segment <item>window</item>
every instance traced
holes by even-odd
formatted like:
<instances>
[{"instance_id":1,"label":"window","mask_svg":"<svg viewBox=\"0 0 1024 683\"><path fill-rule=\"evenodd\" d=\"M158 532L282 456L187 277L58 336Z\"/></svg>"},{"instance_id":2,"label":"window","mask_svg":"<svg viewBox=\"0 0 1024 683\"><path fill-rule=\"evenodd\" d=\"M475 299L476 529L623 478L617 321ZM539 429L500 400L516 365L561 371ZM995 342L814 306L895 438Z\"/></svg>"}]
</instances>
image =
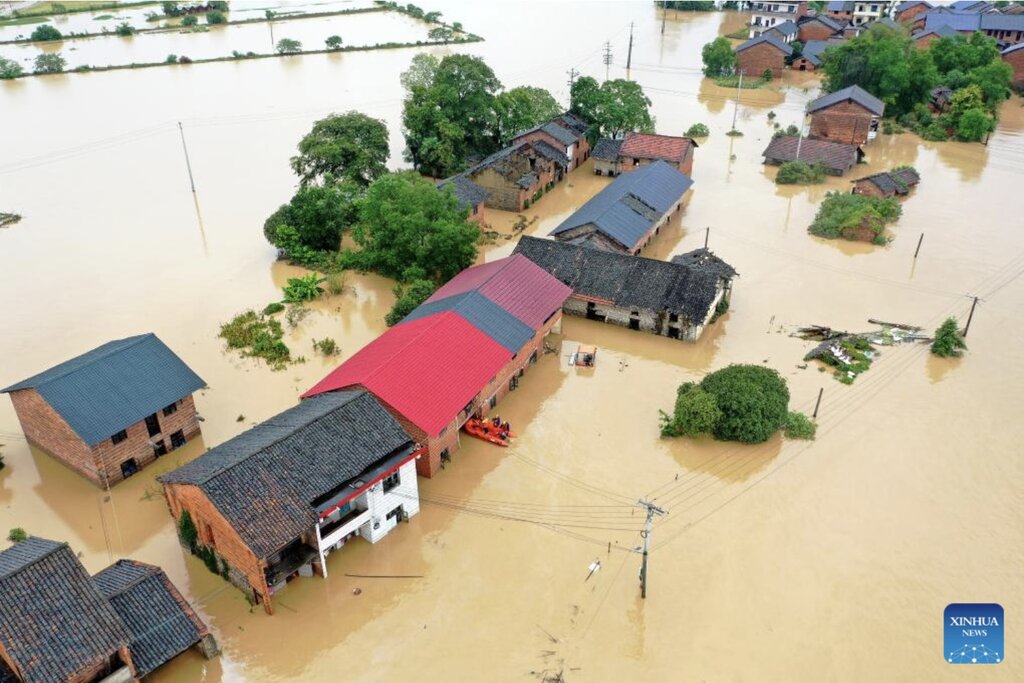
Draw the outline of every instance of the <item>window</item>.
<instances>
[{"instance_id":1,"label":"window","mask_svg":"<svg viewBox=\"0 0 1024 683\"><path fill-rule=\"evenodd\" d=\"M494 395L490 397L489 404L491 408L492 408L496 407L497 401L497 397L498 396Z\"/></svg>"},{"instance_id":2,"label":"window","mask_svg":"<svg viewBox=\"0 0 1024 683\"><path fill-rule=\"evenodd\" d=\"M162 412L165 417L169 416L175 413L178 409L177 402L175 402L163 408Z\"/></svg>"},{"instance_id":3,"label":"window","mask_svg":"<svg viewBox=\"0 0 1024 683\"><path fill-rule=\"evenodd\" d=\"M473 215L477 215L479 211L479 205L474 205L472 211L472 213Z\"/></svg>"},{"instance_id":4,"label":"window","mask_svg":"<svg viewBox=\"0 0 1024 683\"><path fill-rule=\"evenodd\" d=\"M112 435L111 440L114 445L118 444L127 440L128 436L126 430L122 430Z\"/></svg>"},{"instance_id":5,"label":"window","mask_svg":"<svg viewBox=\"0 0 1024 683\"><path fill-rule=\"evenodd\" d=\"M532 364L536 364L538 357L538 353L535 349L531 355L528 361Z\"/></svg>"},{"instance_id":6,"label":"window","mask_svg":"<svg viewBox=\"0 0 1024 683\"><path fill-rule=\"evenodd\" d=\"M154 455L158 458L164 455L168 452L165 441L164 440L160 440L153 446L154 450Z\"/></svg>"},{"instance_id":7,"label":"window","mask_svg":"<svg viewBox=\"0 0 1024 683\"><path fill-rule=\"evenodd\" d=\"M382 480L383 490L386 493L399 486L401 482L400 475L400 471L397 470Z\"/></svg>"},{"instance_id":8,"label":"window","mask_svg":"<svg viewBox=\"0 0 1024 683\"><path fill-rule=\"evenodd\" d=\"M121 469L123 477L127 478L138 472L139 469L136 461L134 458L130 458L121 463Z\"/></svg>"},{"instance_id":9,"label":"window","mask_svg":"<svg viewBox=\"0 0 1024 683\"><path fill-rule=\"evenodd\" d=\"M404 510L401 504L387 513L386 518L388 520L396 519L397 520L402 520L404 517Z\"/></svg>"},{"instance_id":10,"label":"window","mask_svg":"<svg viewBox=\"0 0 1024 683\"><path fill-rule=\"evenodd\" d=\"M171 443L172 449L180 448L180 447L185 445L186 441L182 430L179 430L171 434Z\"/></svg>"},{"instance_id":11,"label":"window","mask_svg":"<svg viewBox=\"0 0 1024 683\"><path fill-rule=\"evenodd\" d=\"M677 313L670 313L669 316L669 322L672 323L677 323L679 320L679 314Z\"/></svg>"},{"instance_id":12,"label":"window","mask_svg":"<svg viewBox=\"0 0 1024 683\"><path fill-rule=\"evenodd\" d=\"M145 423L150 437L155 436L161 433L161 428L159 422L158 417L155 413L145 418Z\"/></svg>"}]
</instances>

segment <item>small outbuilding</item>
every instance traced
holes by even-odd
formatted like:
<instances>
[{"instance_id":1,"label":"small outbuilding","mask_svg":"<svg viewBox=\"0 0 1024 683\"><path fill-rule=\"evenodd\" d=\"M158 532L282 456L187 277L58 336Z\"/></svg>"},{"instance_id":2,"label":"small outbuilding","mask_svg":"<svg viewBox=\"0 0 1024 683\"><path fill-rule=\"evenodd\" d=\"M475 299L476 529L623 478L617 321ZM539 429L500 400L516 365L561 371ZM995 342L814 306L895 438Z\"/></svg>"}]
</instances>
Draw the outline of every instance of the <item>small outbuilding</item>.
<instances>
[{"instance_id":1,"label":"small outbuilding","mask_svg":"<svg viewBox=\"0 0 1024 683\"><path fill-rule=\"evenodd\" d=\"M785 21L774 25L764 30L760 35L768 35L776 38L787 44L791 43L796 39L798 32L797 24L790 20Z\"/></svg>"},{"instance_id":2,"label":"small outbuilding","mask_svg":"<svg viewBox=\"0 0 1024 683\"><path fill-rule=\"evenodd\" d=\"M444 191L449 187L457 199L460 208L466 209L469 213L468 220L478 224L483 224L485 219L485 204L488 197L487 190L468 179L465 175L460 174L439 182L438 189Z\"/></svg>"},{"instance_id":3,"label":"small outbuilding","mask_svg":"<svg viewBox=\"0 0 1024 683\"><path fill-rule=\"evenodd\" d=\"M594 147L592 153L594 171L595 175L616 176L622 172L620 161L620 150L624 141L623 139L602 138L597 141Z\"/></svg>"},{"instance_id":4,"label":"small outbuilding","mask_svg":"<svg viewBox=\"0 0 1024 683\"><path fill-rule=\"evenodd\" d=\"M26 438L99 486L114 484L135 473L165 454L182 446L201 431L192 394L206 386L205 382L158 338L151 333L110 342L22 381L0 390L9 394Z\"/></svg>"},{"instance_id":5,"label":"small outbuilding","mask_svg":"<svg viewBox=\"0 0 1024 683\"><path fill-rule=\"evenodd\" d=\"M761 78L766 72L770 72L773 78L780 78L785 65L785 60L793 54L793 48L787 43L772 35L766 33L748 40L734 48L737 61L737 69L746 76L752 78Z\"/></svg>"},{"instance_id":6,"label":"small outbuilding","mask_svg":"<svg viewBox=\"0 0 1024 683\"><path fill-rule=\"evenodd\" d=\"M878 173L852 181L853 185L852 193L880 198L886 198L896 196L903 196L909 194L910 190L919 183L920 178L917 172L912 168L906 167L887 172Z\"/></svg>"},{"instance_id":7,"label":"small outbuilding","mask_svg":"<svg viewBox=\"0 0 1024 683\"><path fill-rule=\"evenodd\" d=\"M800 56L793 60L791 67L792 69L802 71L814 71L818 69L823 62L822 56L826 49L843 42L842 39L833 39L831 40L810 40L805 44Z\"/></svg>"},{"instance_id":8,"label":"small outbuilding","mask_svg":"<svg viewBox=\"0 0 1024 683\"><path fill-rule=\"evenodd\" d=\"M911 35L911 39L916 49L927 49L934 41L944 37L954 37L959 33L947 24L942 24L931 28L925 28Z\"/></svg>"},{"instance_id":9,"label":"small outbuilding","mask_svg":"<svg viewBox=\"0 0 1024 683\"><path fill-rule=\"evenodd\" d=\"M818 98L808 105L808 112L811 116L810 137L853 145L861 145L874 139L877 135L879 125L885 110L885 104L880 100L859 86L853 85Z\"/></svg>"},{"instance_id":10,"label":"small outbuilding","mask_svg":"<svg viewBox=\"0 0 1024 683\"><path fill-rule=\"evenodd\" d=\"M810 138L801 139L796 136L783 136L774 137L763 153L766 164L778 165L785 162L797 160L812 164L819 164L828 175L841 176L854 167L864 156L859 146Z\"/></svg>"}]
</instances>

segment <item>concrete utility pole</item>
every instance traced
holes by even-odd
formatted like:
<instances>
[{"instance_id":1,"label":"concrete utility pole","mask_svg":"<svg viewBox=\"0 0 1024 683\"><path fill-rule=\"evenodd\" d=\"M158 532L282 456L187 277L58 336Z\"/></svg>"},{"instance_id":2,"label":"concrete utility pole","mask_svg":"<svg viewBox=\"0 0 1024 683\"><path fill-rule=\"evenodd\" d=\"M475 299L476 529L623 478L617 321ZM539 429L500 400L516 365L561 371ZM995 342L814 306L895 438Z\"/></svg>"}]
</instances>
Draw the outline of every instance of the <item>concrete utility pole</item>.
<instances>
[{"instance_id":1,"label":"concrete utility pole","mask_svg":"<svg viewBox=\"0 0 1024 683\"><path fill-rule=\"evenodd\" d=\"M569 84L570 94L574 84L575 80L580 74L575 68L571 68L568 72L569 77L568 86Z\"/></svg>"},{"instance_id":2,"label":"concrete utility pole","mask_svg":"<svg viewBox=\"0 0 1024 683\"><path fill-rule=\"evenodd\" d=\"M611 46L610 42L606 42L604 46L604 50L603 61L606 67L606 76L605 81L607 81L609 77L609 69L612 62L612 55Z\"/></svg>"},{"instance_id":3,"label":"concrete utility pole","mask_svg":"<svg viewBox=\"0 0 1024 683\"><path fill-rule=\"evenodd\" d=\"M738 107L740 99L740 95L742 88L742 84L744 72L741 69L739 72L739 79L737 89L737 95L735 104L734 113L732 124L732 130L736 130L736 123L738 112Z\"/></svg>"},{"instance_id":4,"label":"concrete utility pole","mask_svg":"<svg viewBox=\"0 0 1024 683\"><path fill-rule=\"evenodd\" d=\"M812 418L817 418L823 394L823 387L820 387L818 395L813 413Z\"/></svg>"},{"instance_id":5,"label":"concrete utility pole","mask_svg":"<svg viewBox=\"0 0 1024 683\"><path fill-rule=\"evenodd\" d=\"M633 27L635 25L631 21L630 27L629 48L628 46L627 63L626 67L628 73L631 68L631 59L633 44Z\"/></svg>"},{"instance_id":6,"label":"concrete utility pole","mask_svg":"<svg viewBox=\"0 0 1024 683\"><path fill-rule=\"evenodd\" d=\"M667 1L663 0L661 4L662 8L662 15L661 34L665 34L667 12L668 10L667 5Z\"/></svg>"},{"instance_id":7,"label":"concrete utility pole","mask_svg":"<svg viewBox=\"0 0 1024 683\"><path fill-rule=\"evenodd\" d=\"M963 334L964 337L966 337L970 327L977 304L980 297L974 296L968 319Z\"/></svg>"},{"instance_id":8,"label":"concrete utility pole","mask_svg":"<svg viewBox=\"0 0 1024 683\"><path fill-rule=\"evenodd\" d=\"M710 227L708 226L706 229L704 245L704 249L707 249L709 240Z\"/></svg>"},{"instance_id":9,"label":"concrete utility pole","mask_svg":"<svg viewBox=\"0 0 1024 683\"><path fill-rule=\"evenodd\" d=\"M189 156L181 122L179 120L178 125L181 136L185 158L192 192L194 195L196 191L189 157Z\"/></svg>"},{"instance_id":10,"label":"concrete utility pole","mask_svg":"<svg viewBox=\"0 0 1024 683\"><path fill-rule=\"evenodd\" d=\"M655 515L661 516L667 513L652 503L642 499L638 501L637 505L646 509L646 514L645 527L642 533L643 542L642 557L642 563L640 572L641 598L646 599L648 570L649 542L652 521Z\"/></svg>"},{"instance_id":11,"label":"concrete utility pole","mask_svg":"<svg viewBox=\"0 0 1024 683\"><path fill-rule=\"evenodd\" d=\"M918 256L923 241L924 233L922 232L919 238L916 249L915 250L914 257L915 261Z\"/></svg>"}]
</instances>

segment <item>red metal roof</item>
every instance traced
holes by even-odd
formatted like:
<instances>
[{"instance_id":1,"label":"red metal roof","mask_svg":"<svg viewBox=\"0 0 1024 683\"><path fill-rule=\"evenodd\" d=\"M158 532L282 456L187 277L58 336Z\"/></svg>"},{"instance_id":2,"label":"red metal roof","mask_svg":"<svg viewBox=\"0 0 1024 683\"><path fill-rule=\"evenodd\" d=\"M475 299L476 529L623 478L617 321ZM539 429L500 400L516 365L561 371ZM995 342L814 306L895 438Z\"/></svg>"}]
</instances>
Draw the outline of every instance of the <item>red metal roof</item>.
<instances>
[{"instance_id":1,"label":"red metal roof","mask_svg":"<svg viewBox=\"0 0 1024 683\"><path fill-rule=\"evenodd\" d=\"M391 328L358 352L304 394L303 398L360 384L429 435L436 436L488 383L511 358L511 353L453 311L444 311L431 316L403 323Z\"/></svg>"},{"instance_id":2,"label":"red metal roof","mask_svg":"<svg viewBox=\"0 0 1024 683\"><path fill-rule=\"evenodd\" d=\"M629 157L647 159L658 159L678 163L682 161L690 145L695 144L690 138L682 137L636 133L630 132L626 136L618 154L622 157Z\"/></svg>"},{"instance_id":3,"label":"red metal roof","mask_svg":"<svg viewBox=\"0 0 1024 683\"><path fill-rule=\"evenodd\" d=\"M470 291L477 291L536 331L555 312L559 310L573 291L520 253L508 257L464 270L435 292L427 301L432 302Z\"/></svg>"}]
</instances>

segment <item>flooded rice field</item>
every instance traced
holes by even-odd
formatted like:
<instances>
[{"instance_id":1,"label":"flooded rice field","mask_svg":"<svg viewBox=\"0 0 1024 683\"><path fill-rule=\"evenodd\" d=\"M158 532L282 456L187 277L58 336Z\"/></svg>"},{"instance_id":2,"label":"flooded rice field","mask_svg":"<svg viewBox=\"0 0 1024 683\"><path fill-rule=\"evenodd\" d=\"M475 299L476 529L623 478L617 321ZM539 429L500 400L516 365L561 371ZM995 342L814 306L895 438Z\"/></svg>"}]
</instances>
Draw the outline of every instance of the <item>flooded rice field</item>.
<instances>
[{"instance_id":1,"label":"flooded rice field","mask_svg":"<svg viewBox=\"0 0 1024 683\"><path fill-rule=\"evenodd\" d=\"M263 219L295 190L287 159L314 119L353 108L386 120L392 133L392 167L402 167L400 76L414 49L36 78L0 84L0 210L24 214L21 223L0 232L0 386L109 340L153 330L210 385L196 397L204 436L118 486L108 496L25 442L9 400L0 400L0 440L7 466L0 474L0 526L69 541L91 572L124 555L163 566L213 628L225 652L213 661L184 655L153 677L154 681L419 680L536 680L560 670L568 681L960 680L942 658L941 613L950 602L999 602L1012 620L1024 611L1021 428L1024 311L1024 233L1017 194L1024 169L1024 109L1018 97L1006 103L989 145L924 142L912 135L881 136L867 147L867 163L856 175L912 163L922 175L885 247L820 240L805 232L826 190L848 191L850 176L809 188L775 186L759 155L771 137L770 110L783 127L795 123L820 86L811 74L788 74L768 88L735 94L700 78L700 45L743 24L744 16L727 13L669 16L664 33L653 4L497 3L431 3L486 41L456 49L484 57L507 87L538 84L566 103L568 68L601 78L601 45L613 43L612 77L623 77L630 21L635 23L632 77L649 93L659 133L680 134L699 120L713 132L695 153L694 186L684 208L647 252L661 259L708 244L739 271L730 310L695 345L569 318L554 346L498 409L522 436L506 451L469 438L437 479L420 481L423 511L375 547L357 541L329 558L330 578L297 580L275 599L276 615L269 617L180 548L155 477L295 403L298 394L383 331L393 283L377 276L348 274L346 293L322 299L285 340L307 361L277 372L226 351L216 333L233 314L277 300L285 280L300 270L277 262L261 231ZM789 379L793 408L809 411L824 386L818 440L810 444L777 440L755 447L658 437L657 410L671 407L676 385L733 362L766 363ZM947 315L966 317L970 295L982 296L961 361L934 360L924 347L891 348L850 388L800 364L810 344L786 336L790 327L814 323L861 330L870 316L933 328ZM588 164L526 211L526 234L544 235L609 181L592 175ZM640 512L631 505L645 494L670 511L653 529L649 597L641 601L637 583ZM1022 630L1010 627L1004 663L971 672L978 681L1024 679ZM168 40L157 52L190 53L179 41L221 39L211 34L135 37L131 45ZM597 368L577 372L566 359L581 341L601 348ZM190 193L176 121L183 122L198 191ZM328 360L312 353L311 339L336 338L342 355ZM518 216L487 210L493 230L510 236ZM312 42L342 29L313 19L288 26L308 25ZM506 256L516 244L500 235L480 259ZM114 37L96 41L104 59L119 61ZM417 576L368 580L345 574ZM735 114L742 137L726 137ZM587 581L588 566L598 558L603 567ZM221 50L251 49L227 40Z\"/></svg>"}]
</instances>

